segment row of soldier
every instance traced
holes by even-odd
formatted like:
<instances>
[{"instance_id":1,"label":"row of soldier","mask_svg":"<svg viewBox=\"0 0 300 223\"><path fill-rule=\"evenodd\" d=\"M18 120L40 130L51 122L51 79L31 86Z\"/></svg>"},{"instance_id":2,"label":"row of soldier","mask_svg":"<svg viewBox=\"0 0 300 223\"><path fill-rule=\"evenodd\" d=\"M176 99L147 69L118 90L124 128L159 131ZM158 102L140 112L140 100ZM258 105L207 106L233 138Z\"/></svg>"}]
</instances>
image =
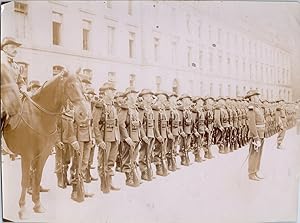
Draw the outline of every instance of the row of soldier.
<instances>
[{"instance_id":1,"label":"row of soldier","mask_svg":"<svg viewBox=\"0 0 300 223\"><path fill-rule=\"evenodd\" d=\"M234 151L249 143L249 128L248 117L249 103L248 98L232 98L194 97L184 94L179 97L176 93L158 92L154 93L149 89L144 89L139 92L130 87L123 93L117 92L113 85L108 82L102 85L97 96L92 88L84 89L87 101L87 106L90 110L90 118L83 120L75 120L71 102L66 105L63 116L60 120L58 137L56 145L56 171L59 187L65 188L67 184L73 185L72 199L78 201L94 195L88 191L90 181L98 179L91 176L92 163L94 158L95 148L98 148L98 170L102 193L108 193L112 190L120 190L111 182L115 170L126 174L126 185L136 187L140 185L141 180L150 181L154 178L154 170L158 176L167 176L170 171L176 171L179 165L176 161L176 157L180 155L181 165L187 166L191 163L189 153L193 153L194 162L201 162L205 160L214 158L211 149L212 145L217 145L219 153L223 154ZM295 126L294 109L293 104L289 105L282 100L274 102L263 101L262 107L264 111L265 123L264 137L270 137L278 132L278 148L282 148L282 142L286 128ZM82 82L90 83L87 77L80 75ZM72 160L72 165L70 169L71 179L68 180L67 173ZM83 190L82 179L85 183Z\"/></svg>"}]
</instances>

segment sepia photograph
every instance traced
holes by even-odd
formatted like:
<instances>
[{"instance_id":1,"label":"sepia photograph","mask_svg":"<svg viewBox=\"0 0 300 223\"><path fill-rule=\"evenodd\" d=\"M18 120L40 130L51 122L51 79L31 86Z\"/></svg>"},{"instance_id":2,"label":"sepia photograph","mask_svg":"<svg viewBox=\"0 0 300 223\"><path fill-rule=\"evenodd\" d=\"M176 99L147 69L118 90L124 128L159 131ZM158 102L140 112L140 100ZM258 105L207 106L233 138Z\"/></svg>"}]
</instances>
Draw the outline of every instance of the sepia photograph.
<instances>
[{"instance_id":1,"label":"sepia photograph","mask_svg":"<svg viewBox=\"0 0 300 223\"><path fill-rule=\"evenodd\" d=\"M105 1L17 0L1 1L1 182L0 186L1 216L3 222L100 223L252 223L269 222L300 223L300 1L215 1L109 0Z\"/></svg>"}]
</instances>

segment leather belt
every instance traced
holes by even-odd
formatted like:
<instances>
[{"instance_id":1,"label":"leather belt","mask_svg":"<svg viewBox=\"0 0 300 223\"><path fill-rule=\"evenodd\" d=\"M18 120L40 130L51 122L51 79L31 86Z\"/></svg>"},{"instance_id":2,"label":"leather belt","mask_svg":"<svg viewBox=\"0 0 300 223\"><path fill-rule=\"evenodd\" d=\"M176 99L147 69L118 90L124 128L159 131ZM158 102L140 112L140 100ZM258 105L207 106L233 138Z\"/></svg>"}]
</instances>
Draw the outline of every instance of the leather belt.
<instances>
[{"instance_id":1,"label":"leather belt","mask_svg":"<svg viewBox=\"0 0 300 223\"><path fill-rule=\"evenodd\" d=\"M265 124L259 124L261 125L257 125L255 126L261 128L265 127Z\"/></svg>"}]
</instances>

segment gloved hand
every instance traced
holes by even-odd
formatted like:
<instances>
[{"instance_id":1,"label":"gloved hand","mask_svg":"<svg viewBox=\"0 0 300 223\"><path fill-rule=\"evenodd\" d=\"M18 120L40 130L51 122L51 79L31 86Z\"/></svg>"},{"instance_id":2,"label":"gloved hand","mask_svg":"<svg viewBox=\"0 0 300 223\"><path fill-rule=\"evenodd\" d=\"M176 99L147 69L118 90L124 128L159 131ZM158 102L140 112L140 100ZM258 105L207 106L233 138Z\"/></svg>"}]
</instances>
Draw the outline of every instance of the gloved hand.
<instances>
[{"instance_id":1,"label":"gloved hand","mask_svg":"<svg viewBox=\"0 0 300 223\"><path fill-rule=\"evenodd\" d=\"M197 138L201 137L199 136L201 135L197 132L194 133Z\"/></svg>"},{"instance_id":2,"label":"gloved hand","mask_svg":"<svg viewBox=\"0 0 300 223\"><path fill-rule=\"evenodd\" d=\"M161 144L163 141L163 140L162 136L158 136L157 139Z\"/></svg>"},{"instance_id":3,"label":"gloved hand","mask_svg":"<svg viewBox=\"0 0 300 223\"><path fill-rule=\"evenodd\" d=\"M147 144L151 143L150 142L148 138L148 137L145 136L141 139Z\"/></svg>"},{"instance_id":4,"label":"gloved hand","mask_svg":"<svg viewBox=\"0 0 300 223\"><path fill-rule=\"evenodd\" d=\"M101 141L100 141L98 145L99 147L100 148L104 150L106 149L106 144L103 140Z\"/></svg>"},{"instance_id":5,"label":"gloved hand","mask_svg":"<svg viewBox=\"0 0 300 223\"><path fill-rule=\"evenodd\" d=\"M64 144L60 141L56 143L55 146L56 148L60 149L64 149Z\"/></svg>"},{"instance_id":6,"label":"gloved hand","mask_svg":"<svg viewBox=\"0 0 300 223\"><path fill-rule=\"evenodd\" d=\"M184 138L188 137L187 136L185 132L182 132L180 135Z\"/></svg>"},{"instance_id":7,"label":"gloved hand","mask_svg":"<svg viewBox=\"0 0 300 223\"><path fill-rule=\"evenodd\" d=\"M173 135L174 134L169 133L168 135L168 139L171 139L173 142L175 139Z\"/></svg>"},{"instance_id":8,"label":"gloved hand","mask_svg":"<svg viewBox=\"0 0 300 223\"><path fill-rule=\"evenodd\" d=\"M134 148L134 144L133 140L129 137L125 139L125 142L132 148Z\"/></svg>"},{"instance_id":9,"label":"gloved hand","mask_svg":"<svg viewBox=\"0 0 300 223\"><path fill-rule=\"evenodd\" d=\"M80 149L80 147L78 141L73 141L75 142L71 143L71 145L75 151L79 151Z\"/></svg>"}]
</instances>

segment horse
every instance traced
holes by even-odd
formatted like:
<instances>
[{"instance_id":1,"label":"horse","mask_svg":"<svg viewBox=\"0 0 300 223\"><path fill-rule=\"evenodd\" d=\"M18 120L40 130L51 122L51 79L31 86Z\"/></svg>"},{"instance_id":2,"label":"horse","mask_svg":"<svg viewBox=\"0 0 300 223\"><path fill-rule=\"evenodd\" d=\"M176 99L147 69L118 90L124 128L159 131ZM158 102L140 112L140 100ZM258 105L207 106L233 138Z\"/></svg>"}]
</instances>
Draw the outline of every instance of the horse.
<instances>
[{"instance_id":1,"label":"horse","mask_svg":"<svg viewBox=\"0 0 300 223\"><path fill-rule=\"evenodd\" d=\"M23 219L27 218L26 214L25 199L27 189L31 182L32 190L32 200L34 204L33 209L35 213L42 213L46 211L42 205L40 199L40 185L43 169L57 138L57 121L61 116L63 107L69 99L74 106L75 114L75 118L81 119L87 116L87 110L85 104L85 98L83 94L83 89L78 76L69 74L66 70L53 77L50 81L46 81L43 85L35 94L30 97L25 94L22 100L22 105L17 114L10 118L9 122L5 127L3 131L4 138L9 149L13 152L21 156L22 179L21 184L22 189L19 201L19 218Z\"/></svg>"}]
</instances>

